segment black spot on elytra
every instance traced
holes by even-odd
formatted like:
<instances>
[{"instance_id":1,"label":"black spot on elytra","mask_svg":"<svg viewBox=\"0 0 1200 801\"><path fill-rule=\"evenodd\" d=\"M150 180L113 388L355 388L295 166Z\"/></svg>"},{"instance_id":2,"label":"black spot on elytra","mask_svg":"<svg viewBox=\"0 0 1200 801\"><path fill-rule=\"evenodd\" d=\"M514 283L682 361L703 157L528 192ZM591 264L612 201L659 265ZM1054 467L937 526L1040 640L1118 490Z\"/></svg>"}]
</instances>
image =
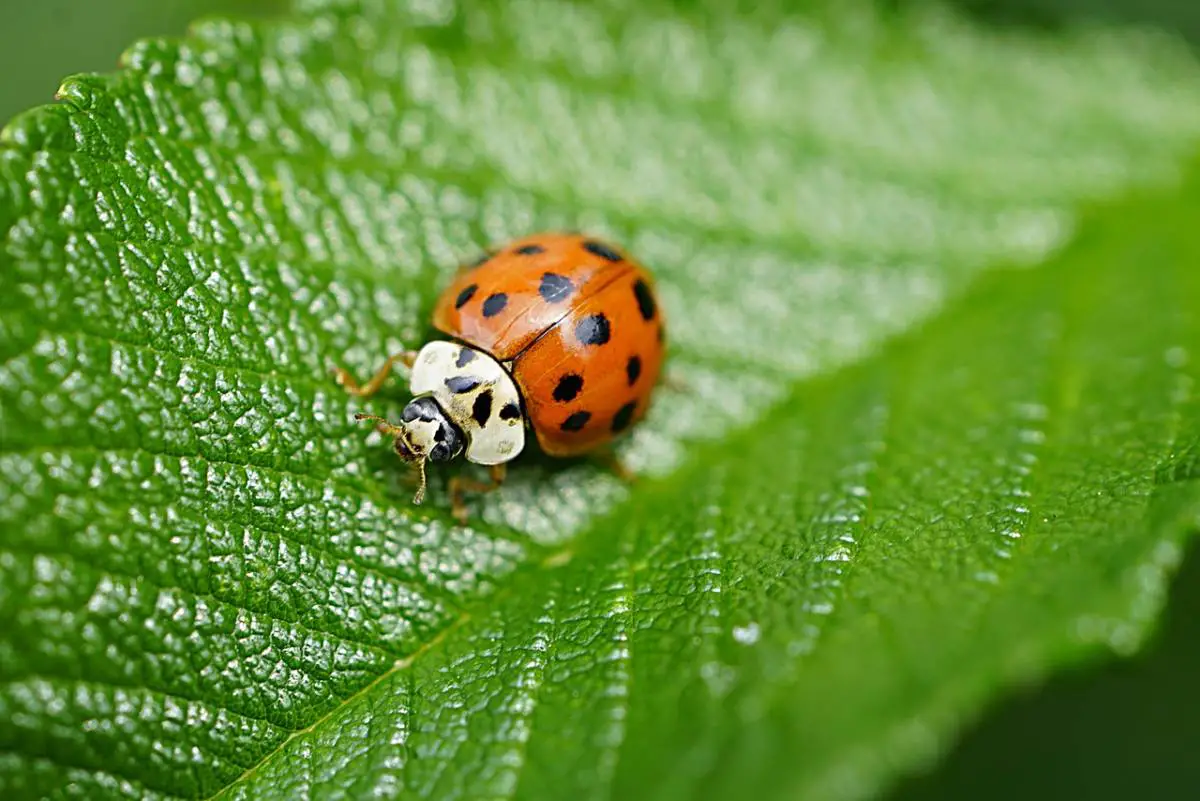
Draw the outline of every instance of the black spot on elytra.
<instances>
[{"instance_id":1,"label":"black spot on elytra","mask_svg":"<svg viewBox=\"0 0 1200 801\"><path fill-rule=\"evenodd\" d=\"M507 295L503 293L494 293L485 299L482 305L482 312L484 317L492 317L500 313L507 306Z\"/></svg>"},{"instance_id":2,"label":"black spot on elytra","mask_svg":"<svg viewBox=\"0 0 1200 801\"><path fill-rule=\"evenodd\" d=\"M465 304L471 300L478 290L478 286L475 284L471 284L463 289L456 298L455 305L455 309L461 309Z\"/></svg>"},{"instance_id":3,"label":"black spot on elytra","mask_svg":"<svg viewBox=\"0 0 1200 801\"><path fill-rule=\"evenodd\" d=\"M444 442L447 437L447 430L440 425L434 434L434 438L435 442Z\"/></svg>"},{"instance_id":4,"label":"black spot on elytra","mask_svg":"<svg viewBox=\"0 0 1200 801\"><path fill-rule=\"evenodd\" d=\"M514 250L514 253L522 255L536 255L544 252L544 248L542 246L535 244L528 244Z\"/></svg>"},{"instance_id":5,"label":"black spot on elytra","mask_svg":"<svg viewBox=\"0 0 1200 801\"><path fill-rule=\"evenodd\" d=\"M578 341L584 345L602 345L608 342L611 336L611 331L609 321L603 313L596 313L583 318L576 324L575 335Z\"/></svg>"},{"instance_id":6,"label":"black spot on elytra","mask_svg":"<svg viewBox=\"0 0 1200 801\"><path fill-rule=\"evenodd\" d=\"M551 303L561 302L569 297L575 288L569 279L556 273L548 272L542 276L539 288L539 293L544 300Z\"/></svg>"},{"instance_id":7,"label":"black spot on elytra","mask_svg":"<svg viewBox=\"0 0 1200 801\"><path fill-rule=\"evenodd\" d=\"M515 402L509 402L502 407L499 413L499 417L504 420L512 420L520 417L520 410L518 406Z\"/></svg>"},{"instance_id":8,"label":"black spot on elytra","mask_svg":"<svg viewBox=\"0 0 1200 801\"><path fill-rule=\"evenodd\" d=\"M470 362L475 358L476 354L473 350L466 348L462 348L459 352L455 363L457 367L461 368Z\"/></svg>"},{"instance_id":9,"label":"black spot on elytra","mask_svg":"<svg viewBox=\"0 0 1200 801\"><path fill-rule=\"evenodd\" d=\"M656 310L656 303L653 293L647 284L640 278L633 284L633 290L638 306L640 313L644 320L649 321L655 316Z\"/></svg>"},{"instance_id":10,"label":"black spot on elytra","mask_svg":"<svg viewBox=\"0 0 1200 801\"><path fill-rule=\"evenodd\" d=\"M575 432L579 431L585 426L592 416L590 412L586 411L578 411L566 418L560 426L561 430L571 432Z\"/></svg>"},{"instance_id":11,"label":"black spot on elytra","mask_svg":"<svg viewBox=\"0 0 1200 801\"><path fill-rule=\"evenodd\" d=\"M603 243L592 240L588 240L583 243L582 248L611 262L617 262L622 260L622 256L611 247Z\"/></svg>"},{"instance_id":12,"label":"black spot on elytra","mask_svg":"<svg viewBox=\"0 0 1200 801\"><path fill-rule=\"evenodd\" d=\"M636 401L631 401L620 408L614 416L611 425L611 430L615 433L619 433L625 430L631 423L636 407Z\"/></svg>"},{"instance_id":13,"label":"black spot on elytra","mask_svg":"<svg viewBox=\"0 0 1200 801\"><path fill-rule=\"evenodd\" d=\"M453 376L443 380L446 387L456 394L461 394L469 392L478 387L481 383L479 378L472 376Z\"/></svg>"},{"instance_id":14,"label":"black spot on elytra","mask_svg":"<svg viewBox=\"0 0 1200 801\"><path fill-rule=\"evenodd\" d=\"M487 389L480 393L476 398L472 407L472 418L481 426L485 426L491 415L493 403L493 394L491 390Z\"/></svg>"},{"instance_id":15,"label":"black spot on elytra","mask_svg":"<svg viewBox=\"0 0 1200 801\"><path fill-rule=\"evenodd\" d=\"M583 378L577 374L570 373L565 375L560 378L552 394L555 401L562 402L568 402L574 399L582 389L583 385Z\"/></svg>"},{"instance_id":16,"label":"black spot on elytra","mask_svg":"<svg viewBox=\"0 0 1200 801\"><path fill-rule=\"evenodd\" d=\"M641 374L642 367L640 358L636 355L629 357L626 366L626 370L628 385L633 386L637 381Z\"/></svg>"}]
</instances>

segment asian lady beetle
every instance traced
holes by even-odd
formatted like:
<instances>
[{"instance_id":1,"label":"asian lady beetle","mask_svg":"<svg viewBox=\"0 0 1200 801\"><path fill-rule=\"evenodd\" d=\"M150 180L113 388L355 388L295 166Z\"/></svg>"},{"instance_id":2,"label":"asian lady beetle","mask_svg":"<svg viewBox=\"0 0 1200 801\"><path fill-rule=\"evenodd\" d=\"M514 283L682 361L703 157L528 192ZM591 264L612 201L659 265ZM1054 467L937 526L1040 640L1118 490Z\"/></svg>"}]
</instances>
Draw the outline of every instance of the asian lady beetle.
<instances>
[{"instance_id":1,"label":"asian lady beetle","mask_svg":"<svg viewBox=\"0 0 1200 801\"><path fill-rule=\"evenodd\" d=\"M337 370L338 381L353 394L367 396L378 390L397 361L411 368L410 388L413 395L397 425L367 414L355 417L378 421L380 430L394 438L394 449L402 459L417 466L421 481L413 502L420 504L425 490L425 461L445 462L463 454L468 461L491 467L491 484L452 478L450 489L455 516L464 519L463 491L490 491L502 484L507 463L523 451L527 427L547 454L564 458L594 452L631 428L646 414L664 359L664 323L650 274L620 250L583 235L548 233L517 240L460 273L435 303L433 325L454 340L429 342L419 352L406 351L390 356L372 379L361 387L343 370Z\"/></svg>"}]
</instances>

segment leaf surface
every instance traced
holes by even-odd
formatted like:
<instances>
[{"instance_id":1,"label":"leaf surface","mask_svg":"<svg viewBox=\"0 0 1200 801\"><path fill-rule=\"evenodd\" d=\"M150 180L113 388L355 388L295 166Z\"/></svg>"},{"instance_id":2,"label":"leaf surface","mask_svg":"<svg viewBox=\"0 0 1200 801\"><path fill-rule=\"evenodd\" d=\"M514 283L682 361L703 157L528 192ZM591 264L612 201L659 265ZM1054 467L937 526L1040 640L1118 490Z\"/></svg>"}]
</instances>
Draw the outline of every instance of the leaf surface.
<instances>
[{"instance_id":1,"label":"leaf surface","mask_svg":"<svg viewBox=\"0 0 1200 801\"><path fill-rule=\"evenodd\" d=\"M0 787L6 797L362 797L405 793L430 798L858 798L924 757L1000 688L1098 648L1134 649L1154 614L1183 532L1198 521L1196 371L1200 177L1182 170L1200 135L1200 70L1178 43L1155 33L1102 29L1041 36L990 31L932 7L897 16L859 2L731 17L719 4L517 2L466 6L311 0L278 22L203 22L184 42L146 41L129 50L121 73L66 80L61 105L28 113L6 128L0 160L0 432L0 614ZM630 490L591 465L530 462L462 528L449 520L442 473L422 508L392 454L352 422L353 412L397 413L404 380L364 404L346 397L329 375L335 363L366 376L387 353L425 337L431 302L459 264L511 236L556 227L586 228L619 240L656 270L671 328L671 366L687 387L666 390L623 453L646 477ZM1082 205L1149 187L1079 218Z\"/></svg>"}]
</instances>

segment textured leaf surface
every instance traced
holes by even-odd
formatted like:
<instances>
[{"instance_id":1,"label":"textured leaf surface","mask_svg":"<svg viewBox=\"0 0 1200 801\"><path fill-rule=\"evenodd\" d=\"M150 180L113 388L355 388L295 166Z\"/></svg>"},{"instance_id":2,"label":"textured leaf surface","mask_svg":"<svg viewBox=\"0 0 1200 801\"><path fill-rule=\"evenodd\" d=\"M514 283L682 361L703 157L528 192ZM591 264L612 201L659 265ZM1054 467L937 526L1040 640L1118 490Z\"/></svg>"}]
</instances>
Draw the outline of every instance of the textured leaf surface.
<instances>
[{"instance_id":1,"label":"textured leaf surface","mask_svg":"<svg viewBox=\"0 0 1200 801\"><path fill-rule=\"evenodd\" d=\"M1176 179L1200 132L1200 72L1175 42L1145 33L1098 31L1045 38L987 31L935 10L890 17L846 1L804 16L634 4L313 2L278 23L203 23L185 43L151 41L132 48L120 75L68 79L60 104L11 123L0 158L0 230L4 230L0 328L0 615L0 789L6 797L359 797L406 792L432 798L854 798L924 755L1000 686L1096 647L1135 648L1195 507L1200 428L1195 394L1198 180L1097 212L1068 251L1081 203ZM666 392L625 453L649 478L630 491L588 465L529 464L463 528L449 522L440 474L428 505L415 510L396 460L352 423L353 403L330 380L335 362L365 374L391 349L420 340L435 293L459 263L505 237L565 225L614 235L657 270L672 323L672 363L688 390ZM401 382L365 409L395 413L404 397Z\"/></svg>"}]
</instances>

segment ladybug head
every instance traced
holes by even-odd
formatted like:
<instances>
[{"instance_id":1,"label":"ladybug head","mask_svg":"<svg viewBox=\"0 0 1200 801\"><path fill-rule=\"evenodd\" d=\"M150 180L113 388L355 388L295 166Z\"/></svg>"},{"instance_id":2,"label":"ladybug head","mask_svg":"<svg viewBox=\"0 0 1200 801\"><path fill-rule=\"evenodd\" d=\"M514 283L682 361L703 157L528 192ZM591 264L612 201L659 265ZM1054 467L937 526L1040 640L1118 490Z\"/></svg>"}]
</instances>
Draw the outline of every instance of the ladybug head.
<instances>
[{"instance_id":1,"label":"ladybug head","mask_svg":"<svg viewBox=\"0 0 1200 801\"><path fill-rule=\"evenodd\" d=\"M381 433L394 437L393 447L398 456L407 463L416 465L419 476L419 485L413 501L416 505L422 502L426 485L425 461L445 462L454 458L462 452L464 445L463 433L450 420L432 397L423 396L411 400L403 411L398 425L370 415L355 414L357 420L375 420Z\"/></svg>"}]
</instances>

